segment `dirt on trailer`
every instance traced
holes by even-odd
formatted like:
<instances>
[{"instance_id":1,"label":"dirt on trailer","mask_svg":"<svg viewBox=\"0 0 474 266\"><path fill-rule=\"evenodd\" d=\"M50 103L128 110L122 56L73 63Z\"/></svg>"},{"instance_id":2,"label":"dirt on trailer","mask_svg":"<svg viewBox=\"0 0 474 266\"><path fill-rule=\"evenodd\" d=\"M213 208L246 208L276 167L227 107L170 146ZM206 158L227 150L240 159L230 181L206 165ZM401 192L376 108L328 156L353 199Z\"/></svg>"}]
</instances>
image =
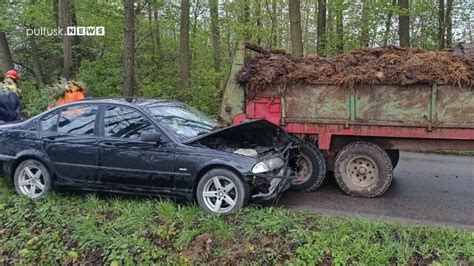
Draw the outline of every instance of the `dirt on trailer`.
<instances>
[{"instance_id":1,"label":"dirt on trailer","mask_svg":"<svg viewBox=\"0 0 474 266\"><path fill-rule=\"evenodd\" d=\"M236 76L237 81L251 92L263 89L270 89L276 85L301 84L329 84L351 88L357 85L379 84L404 86L414 84L470 86L474 86L474 55L470 53L453 52L453 50L433 51L425 51L421 49L391 46L376 48L363 48L355 49L345 54L332 57L314 56L309 56L299 59L292 58L289 54L262 48L252 44L246 44L246 48L260 53L257 57L248 60Z\"/></svg>"}]
</instances>

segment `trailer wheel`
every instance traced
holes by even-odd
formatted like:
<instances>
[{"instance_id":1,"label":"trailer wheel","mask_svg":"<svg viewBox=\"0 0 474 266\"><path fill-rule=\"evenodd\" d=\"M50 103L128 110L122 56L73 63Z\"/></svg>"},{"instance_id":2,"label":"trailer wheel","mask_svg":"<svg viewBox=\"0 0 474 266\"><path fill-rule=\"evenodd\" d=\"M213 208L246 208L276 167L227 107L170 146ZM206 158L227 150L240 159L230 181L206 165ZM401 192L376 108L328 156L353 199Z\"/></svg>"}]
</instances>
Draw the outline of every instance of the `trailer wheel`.
<instances>
[{"instance_id":1,"label":"trailer wheel","mask_svg":"<svg viewBox=\"0 0 474 266\"><path fill-rule=\"evenodd\" d=\"M387 190L391 183L393 175L393 168L391 159L385 150L374 144L367 142L356 142L345 146L341 152L337 156L335 162L335 178L340 188L349 195L359 197L376 197L381 195Z\"/></svg>"},{"instance_id":2,"label":"trailer wheel","mask_svg":"<svg viewBox=\"0 0 474 266\"><path fill-rule=\"evenodd\" d=\"M302 142L300 149L301 153L295 163L296 165L296 177L292 181L290 189L294 191L304 191L308 192L317 190L322 184L325 178L326 172L326 163L324 155L315 147L310 143L306 142Z\"/></svg>"},{"instance_id":3,"label":"trailer wheel","mask_svg":"<svg viewBox=\"0 0 474 266\"><path fill-rule=\"evenodd\" d=\"M390 150L385 150L390 158L394 169L397 167L399 160L400 154L399 150L393 149L388 149Z\"/></svg>"}]
</instances>

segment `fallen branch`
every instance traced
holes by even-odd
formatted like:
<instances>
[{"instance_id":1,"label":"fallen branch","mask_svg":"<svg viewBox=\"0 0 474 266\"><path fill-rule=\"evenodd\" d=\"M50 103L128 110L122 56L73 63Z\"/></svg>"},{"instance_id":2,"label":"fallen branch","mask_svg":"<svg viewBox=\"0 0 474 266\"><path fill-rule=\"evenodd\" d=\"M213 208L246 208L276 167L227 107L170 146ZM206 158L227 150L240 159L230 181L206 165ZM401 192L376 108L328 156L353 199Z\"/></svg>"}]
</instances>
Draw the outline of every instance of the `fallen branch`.
<instances>
[{"instance_id":1,"label":"fallen branch","mask_svg":"<svg viewBox=\"0 0 474 266\"><path fill-rule=\"evenodd\" d=\"M285 54L287 53L283 50L277 49L266 49L256 44L248 42L245 43L245 48L253 51L256 52L260 53L264 55L279 54Z\"/></svg>"}]
</instances>

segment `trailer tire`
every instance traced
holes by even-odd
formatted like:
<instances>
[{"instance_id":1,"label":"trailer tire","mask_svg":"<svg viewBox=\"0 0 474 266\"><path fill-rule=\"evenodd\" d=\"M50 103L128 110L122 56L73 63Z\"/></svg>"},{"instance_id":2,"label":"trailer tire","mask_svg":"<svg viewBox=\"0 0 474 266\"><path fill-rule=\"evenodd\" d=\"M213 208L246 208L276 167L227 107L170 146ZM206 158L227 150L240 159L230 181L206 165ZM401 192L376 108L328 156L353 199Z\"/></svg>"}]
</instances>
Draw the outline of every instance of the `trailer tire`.
<instances>
[{"instance_id":1,"label":"trailer tire","mask_svg":"<svg viewBox=\"0 0 474 266\"><path fill-rule=\"evenodd\" d=\"M326 161L324 156L322 152L310 143L306 142L301 142L301 146L300 149L301 155L296 161L297 176L293 179L291 185L290 189L294 191L304 191L309 192L317 190L322 184L325 178L326 174Z\"/></svg>"},{"instance_id":2,"label":"trailer tire","mask_svg":"<svg viewBox=\"0 0 474 266\"><path fill-rule=\"evenodd\" d=\"M391 183L393 175L393 167L391 159L387 152L375 144L368 142L356 142L348 145L343 148L336 157L334 170L336 180L340 188L346 193L352 196L359 197L364 197L368 198L381 196L389 187Z\"/></svg>"},{"instance_id":3,"label":"trailer tire","mask_svg":"<svg viewBox=\"0 0 474 266\"><path fill-rule=\"evenodd\" d=\"M388 149L390 150L385 150L390 158L394 169L397 167L399 161L400 155L400 154L399 150L395 149Z\"/></svg>"}]
</instances>

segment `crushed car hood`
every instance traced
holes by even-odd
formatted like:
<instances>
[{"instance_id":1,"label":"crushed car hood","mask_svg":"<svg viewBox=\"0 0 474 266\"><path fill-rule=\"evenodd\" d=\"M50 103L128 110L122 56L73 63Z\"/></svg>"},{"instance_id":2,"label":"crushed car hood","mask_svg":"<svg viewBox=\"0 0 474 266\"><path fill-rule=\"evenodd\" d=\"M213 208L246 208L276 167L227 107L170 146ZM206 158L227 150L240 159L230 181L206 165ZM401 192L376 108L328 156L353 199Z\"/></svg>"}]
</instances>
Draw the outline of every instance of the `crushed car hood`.
<instances>
[{"instance_id":1,"label":"crushed car hood","mask_svg":"<svg viewBox=\"0 0 474 266\"><path fill-rule=\"evenodd\" d=\"M259 157L273 151L276 152L283 150L287 146L290 141L287 134L279 127L265 120L253 120L223 128L207 134L199 136L186 142L186 144L200 146L204 146L213 149L230 152L246 156L255 157Z\"/></svg>"}]
</instances>

